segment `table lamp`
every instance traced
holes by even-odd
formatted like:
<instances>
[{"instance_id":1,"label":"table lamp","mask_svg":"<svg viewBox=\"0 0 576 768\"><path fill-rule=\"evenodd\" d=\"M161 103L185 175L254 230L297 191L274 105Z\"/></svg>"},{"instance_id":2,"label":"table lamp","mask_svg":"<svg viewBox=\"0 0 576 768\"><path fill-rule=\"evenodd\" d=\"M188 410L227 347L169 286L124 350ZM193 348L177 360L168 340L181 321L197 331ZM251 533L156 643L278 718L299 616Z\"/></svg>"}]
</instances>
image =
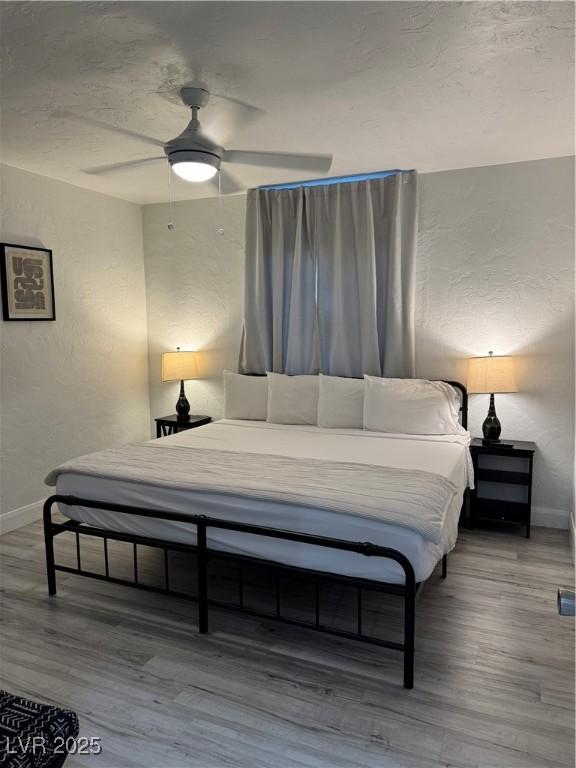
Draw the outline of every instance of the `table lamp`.
<instances>
[{"instance_id":1,"label":"table lamp","mask_svg":"<svg viewBox=\"0 0 576 768\"><path fill-rule=\"evenodd\" d=\"M467 389L470 394L490 394L490 402L488 414L482 426L483 434L483 444L492 445L500 443L501 425L495 412L494 393L509 393L518 391L514 371L514 358L507 356L494 356L492 351L488 356L471 358L469 360Z\"/></svg>"},{"instance_id":2,"label":"table lamp","mask_svg":"<svg viewBox=\"0 0 576 768\"><path fill-rule=\"evenodd\" d=\"M176 381L180 380L180 391L179 398L176 404L176 409L178 420L183 421L188 421L189 417L190 405L185 395L184 380L187 380L199 378L198 374L197 353L190 351L180 351L179 346L176 352L167 352L162 355L162 382Z\"/></svg>"}]
</instances>

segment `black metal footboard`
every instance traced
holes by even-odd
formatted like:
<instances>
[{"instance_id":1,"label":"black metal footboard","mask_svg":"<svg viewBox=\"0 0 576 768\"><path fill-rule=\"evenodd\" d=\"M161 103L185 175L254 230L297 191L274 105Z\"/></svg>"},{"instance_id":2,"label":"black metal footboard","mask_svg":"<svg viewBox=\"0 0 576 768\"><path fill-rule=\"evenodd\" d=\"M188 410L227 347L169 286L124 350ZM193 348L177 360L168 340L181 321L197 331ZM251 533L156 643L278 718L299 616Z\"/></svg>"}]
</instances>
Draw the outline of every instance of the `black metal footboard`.
<instances>
[{"instance_id":1,"label":"black metal footboard","mask_svg":"<svg viewBox=\"0 0 576 768\"><path fill-rule=\"evenodd\" d=\"M368 543L358 543L332 538L206 517L104 502L64 495L53 495L46 500L43 511L48 587L50 596L56 594L56 571L78 574L87 577L187 599L198 603L200 634L208 631L209 606L214 606L374 644L402 652L404 661L404 688L412 688L414 676L415 602L418 586L412 565L405 555L397 550ZM207 548L207 530L211 528L233 531L258 536L285 540L394 560L404 571L404 584L394 584L310 570ZM315 619L310 622L282 616L280 602L280 577L275 580L275 611L271 613L248 608L244 603L243 586L243 567L247 564L271 566L284 576L291 573L312 578L315 584ZM196 527L197 545L187 545L154 538L116 532L69 520L60 524L52 521L52 508L55 503L62 505L77 506L164 520L182 522ZM372 590L402 596L404 606L403 629L403 643L398 643L364 634L362 623L362 589ZM324 625L320 620L319 586L321 582L342 583L352 586L357 590L356 631L352 632ZM214 558L229 560L239 564L238 604L212 598L209 593L208 578L208 562ZM197 595L171 589L168 555L170 551L193 553L196 558ZM164 587L142 583L138 571L138 544L164 550ZM110 575L108 552L108 540L127 542L133 545L133 580L117 578ZM96 573L82 567L81 535L103 539L104 573ZM65 532L72 533L76 539L77 568L55 564L53 537ZM446 556L442 563L442 576L446 577Z\"/></svg>"}]
</instances>

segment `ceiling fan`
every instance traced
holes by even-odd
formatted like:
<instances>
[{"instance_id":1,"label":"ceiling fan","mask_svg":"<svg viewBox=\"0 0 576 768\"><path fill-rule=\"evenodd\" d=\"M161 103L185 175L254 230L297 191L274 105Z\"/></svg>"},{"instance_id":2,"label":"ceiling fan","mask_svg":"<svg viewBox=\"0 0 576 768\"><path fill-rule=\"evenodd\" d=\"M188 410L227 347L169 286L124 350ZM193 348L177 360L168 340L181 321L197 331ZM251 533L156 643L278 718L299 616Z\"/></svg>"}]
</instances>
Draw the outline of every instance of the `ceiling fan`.
<instances>
[{"instance_id":1,"label":"ceiling fan","mask_svg":"<svg viewBox=\"0 0 576 768\"><path fill-rule=\"evenodd\" d=\"M321 172L329 171L332 160L332 155L317 155L229 149L225 149L203 133L198 118L198 111L207 105L210 94L205 88L185 86L180 91L180 97L185 106L192 110L192 118L183 132L166 143L120 128L116 130L129 135L134 135L154 145L163 147L164 155L86 169L85 172L96 174L114 172L167 159L173 171L181 178L189 182L203 182L212 179L221 168L222 163L232 163ZM229 191L235 191L239 189L229 177L224 177Z\"/></svg>"}]
</instances>

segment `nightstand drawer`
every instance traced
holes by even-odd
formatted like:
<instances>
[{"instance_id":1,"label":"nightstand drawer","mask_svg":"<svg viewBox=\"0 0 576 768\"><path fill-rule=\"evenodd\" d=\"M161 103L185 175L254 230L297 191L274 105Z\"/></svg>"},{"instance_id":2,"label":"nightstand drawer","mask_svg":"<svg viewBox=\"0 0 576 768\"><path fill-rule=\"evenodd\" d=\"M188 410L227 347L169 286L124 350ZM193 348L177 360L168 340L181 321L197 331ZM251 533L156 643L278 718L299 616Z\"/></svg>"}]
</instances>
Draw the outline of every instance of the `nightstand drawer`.
<instances>
[{"instance_id":1,"label":"nightstand drawer","mask_svg":"<svg viewBox=\"0 0 576 768\"><path fill-rule=\"evenodd\" d=\"M509 472L529 475L530 471L530 456L518 456L507 453L479 453L477 457L478 469Z\"/></svg>"},{"instance_id":2,"label":"nightstand drawer","mask_svg":"<svg viewBox=\"0 0 576 768\"><path fill-rule=\"evenodd\" d=\"M509 503L528 503L529 499L529 485L507 484L503 482L488 482L480 479L476 481L476 497L480 499L493 500L498 500Z\"/></svg>"},{"instance_id":3,"label":"nightstand drawer","mask_svg":"<svg viewBox=\"0 0 576 768\"><path fill-rule=\"evenodd\" d=\"M485 499L476 497L474 504L474 519L498 522L504 522L515 524L528 525L530 514L530 506L526 503L521 503L505 501L493 499Z\"/></svg>"},{"instance_id":4,"label":"nightstand drawer","mask_svg":"<svg viewBox=\"0 0 576 768\"><path fill-rule=\"evenodd\" d=\"M505 470L489 469L478 468L476 480L480 482L484 481L496 483L500 483L524 485L528 485L530 481L530 477L529 473L521 472L513 472Z\"/></svg>"}]
</instances>

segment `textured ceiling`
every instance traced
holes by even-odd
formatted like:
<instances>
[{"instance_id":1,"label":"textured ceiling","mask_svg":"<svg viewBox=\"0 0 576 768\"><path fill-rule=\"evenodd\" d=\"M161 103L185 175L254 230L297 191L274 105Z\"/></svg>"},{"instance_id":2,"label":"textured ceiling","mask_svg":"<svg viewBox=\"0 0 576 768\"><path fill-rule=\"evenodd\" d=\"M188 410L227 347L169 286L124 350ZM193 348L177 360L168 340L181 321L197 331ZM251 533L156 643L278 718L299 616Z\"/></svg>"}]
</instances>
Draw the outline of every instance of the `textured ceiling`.
<instances>
[{"instance_id":1,"label":"textured ceiling","mask_svg":"<svg viewBox=\"0 0 576 768\"><path fill-rule=\"evenodd\" d=\"M331 175L403 167L429 171L527 160L573 154L573 49L574 5L570 2L374 2L253 2L103 2L4 2L0 3L2 52L1 91L2 162L140 203L166 201L168 193L165 163L98 177L84 171L94 166L162 154L139 138L105 129L100 122L168 141L185 127L189 112L178 102L177 89L185 83L204 84L209 90L253 104L261 112L214 99L200 115L203 125L228 148L334 153ZM305 178L307 173L229 165L229 169L243 187ZM214 195L209 184L191 185L177 180L173 188L176 200Z\"/></svg>"}]
</instances>

